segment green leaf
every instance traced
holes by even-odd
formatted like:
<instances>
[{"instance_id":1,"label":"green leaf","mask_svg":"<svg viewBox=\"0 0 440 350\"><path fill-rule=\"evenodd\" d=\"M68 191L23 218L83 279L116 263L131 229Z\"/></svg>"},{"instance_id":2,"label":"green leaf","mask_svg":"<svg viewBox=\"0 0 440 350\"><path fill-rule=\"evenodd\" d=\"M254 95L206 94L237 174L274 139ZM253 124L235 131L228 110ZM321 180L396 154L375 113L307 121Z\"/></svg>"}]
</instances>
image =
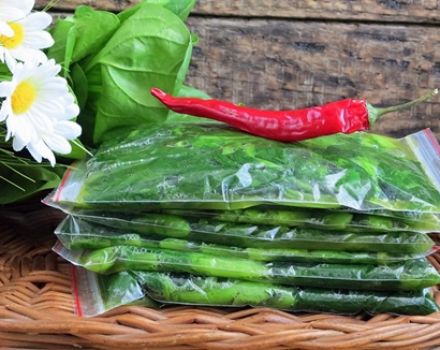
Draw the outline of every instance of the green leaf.
<instances>
[{"instance_id":1,"label":"green leaf","mask_svg":"<svg viewBox=\"0 0 440 350\"><path fill-rule=\"evenodd\" d=\"M77 30L76 26L72 26L69 30L67 34L65 52L63 64L62 63L63 69L63 75L66 79L69 73L69 69L73 59L75 44L76 42Z\"/></svg>"},{"instance_id":2,"label":"green leaf","mask_svg":"<svg viewBox=\"0 0 440 350\"><path fill-rule=\"evenodd\" d=\"M64 19L57 19L55 24L51 31L52 36L56 43L48 50L47 54L49 58L54 59L58 63L63 63L65 58L67 38L68 38L69 32L74 25L73 19L72 15Z\"/></svg>"},{"instance_id":3,"label":"green leaf","mask_svg":"<svg viewBox=\"0 0 440 350\"><path fill-rule=\"evenodd\" d=\"M170 10L178 15L182 20L186 20L190 13L194 7L197 1L198 0L171 0L164 6Z\"/></svg>"},{"instance_id":4,"label":"green leaf","mask_svg":"<svg viewBox=\"0 0 440 350\"><path fill-rule=\"evenodd\" d=\"M179 17L161 6L148 4L143 4L136 13L129 17L120 27L99 54L84 68L89 81L89 97L86 109L90 111L96 111L95 126L93 136L95 142L101 141L108 130L125 126L164 121L168 113L167 109L148 93L151 88L157 86L168 92L172 92L180 88L188 68L191 55L192 42L189 30Z\"/></svg>"},{"instance_id":5,"label":"green leaf","mask_svg":"<svg viewBox=\"0 0 440 350\"><path fill-rule=\"evenodd\" d=\"M75 22L75 26L77 33L74 53L72 62L76 62L91 54L93 54L102 48L102 47L110 38L120 25L120 21L116 15L112 13L104 11L98 11L88 6L80 6L76 9L74 18Z\"/></svg>"},{"instance_id":6,"label":"green leaf","mask_svg":"<svg viewBox=\"0 0 440 350\"><path fill-rule=\"evenodd\" d=\"M119 20L120 18L121 23L125 21L135 13L143 6L146 4L149 5L159 5L163 6L174 13L178 16L185 21L195 5L197 0L145 0L134 6L129 8L122 12L118 14Z\"/></svg>"},{"instance_id":7,"label":"green leaf","mask_svg":"<svg viewBox=\"0 0 440 350\"><path fill-rule=\"evenodd\" d=\"M180 91L187 74L191 61L193 49L193 43L192 38L189 42L185 56L182 64L176 78L176 82L174 88L174 94L176 94Z\"/></svg>"},{"instance_id":8,"label":"green leaf","mask_svg":"<svg viewBox=\"0 0 440 350\"><path fill-rule=\"evenodd\" d=\"M0 81L10 81L12 77L12 74L6 65L0 62Z\"/></svg>"},{"instance_id":9,"label":"green leaf","mask_svg":"<svg viewBox=\"0 0 440 350\"><path fill-rule=\"evenodd\" d=\"M210 99L211 97L205 92L194 87L183 85L180 90L178 94L178 96L183 97L190 97L206 99Z\"/></svg>"},{"instance_id":10,"label":"green leaf","mask_svg":"<svg viewBox=\"0 0 440 350\"><path fill-rule=\"evenodd\" d=\"M87 101L88 95L88 80L86 75L82 68L79 64L74 64L71 69L71 73L72 87L74 93L77 99L78 104L81 110L85 107Z\"/></svg>"},{"instance_id":11,"label":"green leaf","mask_svg":"<svg viewBox=\"0 0 440 350\"><path fill-rule=\"evenodd\" d=\"M53 168L43 164L31 163L24 164L18 163L10 166L6 163L0 163L0 180L1 188L0 205L12 203L28 198L37 193L45 190L54 188L59 184L62 173L65 169L65 167L60 166Z\"/></svg>"},{"instance_id":12,"label":"green leaf","mask_svg":"<svg viewBox=\"0 0 440 350\"><path fill-rule=\"evenodd\" d=\"M55 45L48 50L48 57L54 59L58 62L64 62L65 71L71 63L77 62L88 56L98 52L111 36L121 23L115 14L104 11L98 11L86 6L79 6L76 10L74 15L62 20L58 20L52 31L52 34L55 40Z\"/></svg>"}]
</instances>

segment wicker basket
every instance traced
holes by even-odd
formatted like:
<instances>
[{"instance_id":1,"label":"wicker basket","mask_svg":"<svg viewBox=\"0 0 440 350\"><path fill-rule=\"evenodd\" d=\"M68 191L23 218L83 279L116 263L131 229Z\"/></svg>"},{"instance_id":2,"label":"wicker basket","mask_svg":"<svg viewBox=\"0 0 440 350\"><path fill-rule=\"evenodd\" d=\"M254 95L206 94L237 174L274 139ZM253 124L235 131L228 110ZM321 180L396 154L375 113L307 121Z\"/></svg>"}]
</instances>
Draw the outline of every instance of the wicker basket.
<instances>
[{"instance_id":1,"label":"wicker basket","mask_svg":"<svg viewBox=\"0 0 440 350\"><path fill-rule=\"evenodd\" d=\"M334 349L430 349L440 345L440 312L427 316L405 316L397 317L384 314L368 319L364 316L346 317L324 314L292 314L264 308L252 308L231 312L215 309L183 307L173 307L157 310L139 307L121 307L101 317L90 319L80 319L73 314L73 301L70 285L70 266L50 251L55 239L51 233L60 218L60 213L49 209L23 206L0 212L0 348L17 349L174 349ZM432 263L440 270L440 255L431 258ZM440 304L440 292L436 292L436 300Z\"/></svg>"}]
</instances>

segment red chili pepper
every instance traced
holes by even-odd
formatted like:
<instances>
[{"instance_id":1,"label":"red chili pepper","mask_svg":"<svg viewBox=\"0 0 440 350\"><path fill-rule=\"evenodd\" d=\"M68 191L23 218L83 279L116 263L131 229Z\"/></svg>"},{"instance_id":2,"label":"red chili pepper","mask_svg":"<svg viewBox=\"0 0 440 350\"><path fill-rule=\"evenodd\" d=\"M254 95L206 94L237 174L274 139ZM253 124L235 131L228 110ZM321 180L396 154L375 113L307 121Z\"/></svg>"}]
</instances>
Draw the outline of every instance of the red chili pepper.
<instances>
[{"instance_id":1,"label":"red chili pepper","mask_svg":"<svg viewBox=\"0 0 440 350\"><path fill-rule=\"evenodd\" d=\"M254 109L236 105L229 102L212 99L207 99L174 97L157 88L152 88L151 93L166 106L175 112L200 117L208 118L227 123L233 127L258 136L285 142L292 142L337 133L349 133L366 130L378 119L385 114L407 108L426 100L438 93L437 89L413 101L396 106L385 108L376 108L364 100L346 99L333 102L320 106L296 110L275 111Z\"/></svg>"}]
</instances>

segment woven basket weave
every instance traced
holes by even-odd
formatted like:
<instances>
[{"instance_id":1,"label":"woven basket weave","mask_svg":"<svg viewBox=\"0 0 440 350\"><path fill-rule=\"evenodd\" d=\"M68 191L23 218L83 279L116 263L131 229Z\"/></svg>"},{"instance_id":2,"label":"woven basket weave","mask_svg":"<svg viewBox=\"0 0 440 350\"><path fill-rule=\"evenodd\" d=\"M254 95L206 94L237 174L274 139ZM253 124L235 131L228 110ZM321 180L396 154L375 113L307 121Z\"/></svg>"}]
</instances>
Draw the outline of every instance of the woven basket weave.
<instances>
[{"instance_id":1,"label":"woven basket weave","mask_svg":"<svg viewBox=\"0 0 440 350\"><path fill-rule=\"evenodd\" d=\"M101 317L90 319L80 319L73 314L73 300L70 285L70 266L50 251L55 239L51 233L61 218L59 213L46 208L30 209L26 207L15 207L13 211L0 211L0 349L125 349L236 349L389 349L431 349L440 346L440 312L427 316L404 316L398 317L382 314L369 319L364 316L349 317L321 314L292 314L264 308L251 308L232 312L217 309L182 307L173 307L157 310L139 307L122 307L112 311ZM432 263L440 270L440 254L430 258ZM436 300L440 304L440 292L436 292Z\"/></svg>"}]
</instances>

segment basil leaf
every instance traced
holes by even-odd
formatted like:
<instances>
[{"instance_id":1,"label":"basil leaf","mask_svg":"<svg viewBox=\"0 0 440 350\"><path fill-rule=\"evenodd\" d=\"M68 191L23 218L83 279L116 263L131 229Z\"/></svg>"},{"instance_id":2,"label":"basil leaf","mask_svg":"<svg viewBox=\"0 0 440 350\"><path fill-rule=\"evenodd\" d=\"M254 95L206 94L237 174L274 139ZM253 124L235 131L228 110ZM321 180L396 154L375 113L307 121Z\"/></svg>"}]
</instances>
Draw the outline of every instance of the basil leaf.
<instances>
[{"instance_id":1,"label":"basil leaf","mask_svg":"<svg viewBox=\"0 0 440 350\"><path fill-rule=\"evenodd\" d=\"M172 92L180 88L188 68L191 55L192 44L190 32L180 18L162 6L147 4L143 4L137 12L124 21L120 27L104 47L85 68L85 72L89 80L89 100L85 109L96 112L93 140L97 142L102 140L106 132L112 129L126 126L165 121L169 111L149 93L150 88L157 86L166 91Z\"/></svg>"},{"instance_id":2,"label":"basil leaf","mask_svg":"<svg viewBox=\"0 0 440 350\"><path fill-rule=\"evenodd\" d=\"M120 22L118 18L115 14L104 11L98 11L88 6L79 6L76 10L74 16L62 20L58 20L52 32L56 44L48 50L48 57L54 59L59 63L64 62L66 72L70 63L75 63L92 54L99 51L119 26Z\"/></svg>"}]
</instances>

